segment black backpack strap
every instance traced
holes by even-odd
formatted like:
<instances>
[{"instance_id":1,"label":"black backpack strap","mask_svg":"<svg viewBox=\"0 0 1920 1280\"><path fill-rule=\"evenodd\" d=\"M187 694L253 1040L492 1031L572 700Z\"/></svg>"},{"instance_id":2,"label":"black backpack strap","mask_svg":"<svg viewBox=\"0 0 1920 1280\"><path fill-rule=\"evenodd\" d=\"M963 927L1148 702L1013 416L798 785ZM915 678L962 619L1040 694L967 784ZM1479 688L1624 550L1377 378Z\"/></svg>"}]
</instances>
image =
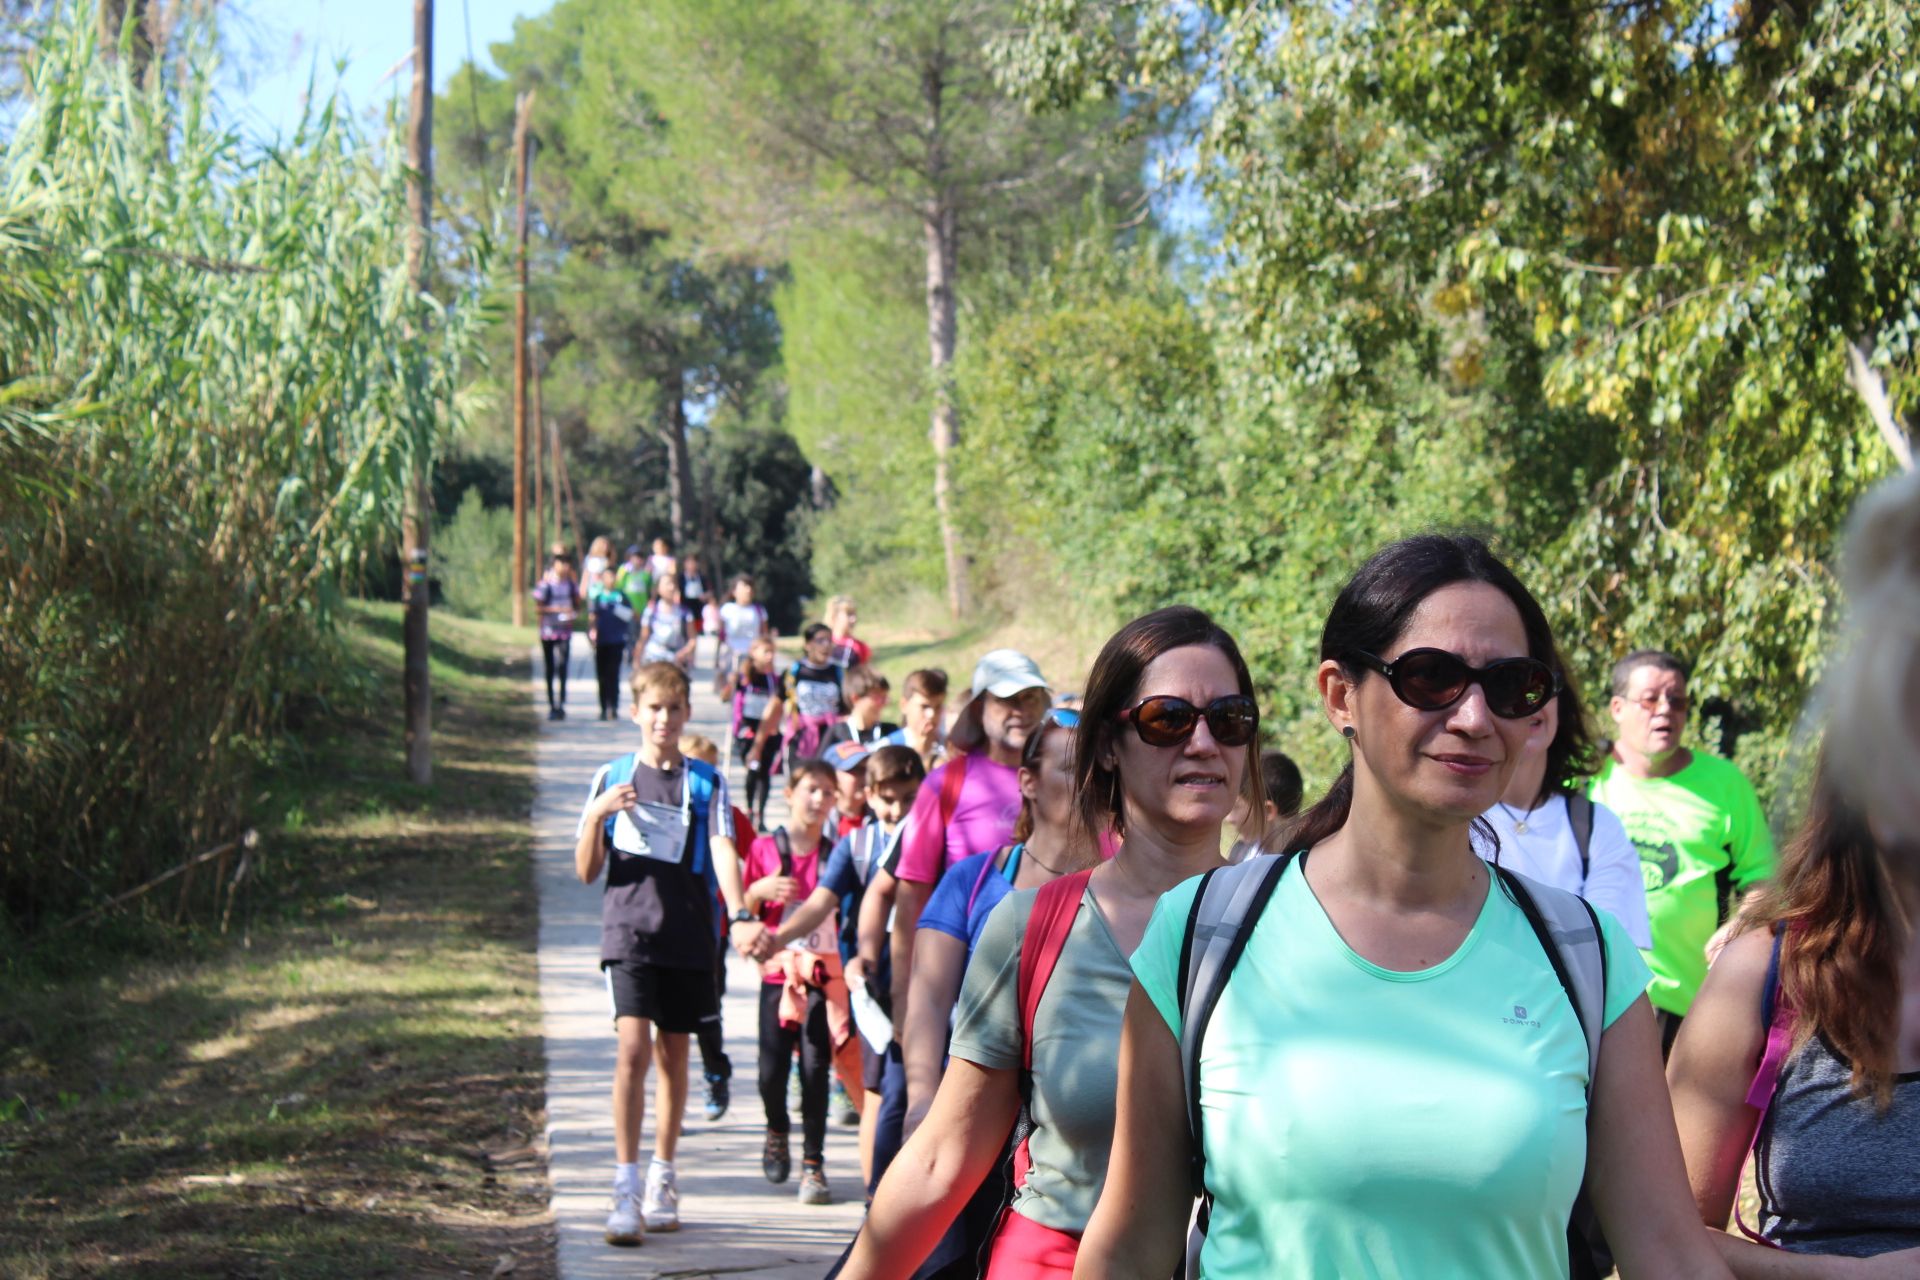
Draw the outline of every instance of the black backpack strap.
<instances>
[{"instance_id":1,"label":"black backpack strap","mask_svg":"<svg viewBox=\"0 0 1920 1280\"><path fill-rule=\"evenodd\" d=\"M1771 1028L1773 1024L1780 990L1780 968L1786 930L1783 922L1776 922L1773 927L1773 935L1767 972L1762 992L1761 1025L1765 1028Z\"/></svg>"},{"instance_id":2,"label":"black backpack strap","mask_svg":"<svg viewBox=\"0 0 1920 1280\"><path fill-rule=\"evenodd\" d=\"M780 872L782 877L791 878L794 874L794 865L789 832L783 826L776 828L772 836L779 856Z\"/></svg>"},{"instance_id":3,"label":"black backpack strap","mask_svg":"<svg viewBox=\"0 0 1920 1280\"><path fill-rule=\"evenodd\" d=\"M1585 1038L1589 1057L1589 1100L1599 1064L1600 1045L1604 1030L1607 959L1604 935L1594 909L1583 899L1566 891L1533 882L1503 867L1493 868L1505 890L1522 911L1551 964ZM1584 1180L1571 1210L1567 1230L1571 1280L1594 1280L1612 1270L1612 1259Z\"/></svg>"},{"instance_id":4,"label":"black backpack strap","mask_svg":"<svg viewBox=\"0 0 1920 1280\"><path fill-rule=\"evenodd\" d=\"M1504 889L1523 913L1550 962L1559 983L1573 1009L1587 1045L1589 1061L1589 1091L1597 1074L1600 1042L1604 1029L1607 959L1603 933L1592 906L1576 895L1530 880L1504 867L1493 867Z\"/></svg>"},{"instance_id":5,"label":"black backpack strap","mask_svg":"<svg viewBox=\"0 0 1920 1280\"><path fill-rule=\"evenodd\" d=\"M1595 804L1590 796L1582 792L1574 792L1567 795L1567 804L1569 823L1575 839L1580 861L1582 889L1586 886L1590 864L1590 848L1595 816Z\"/></svg>"},{"instance_id":6,"label":"black backpack strap","mask_svg":"<svg viewBox=\"0 0 1920 1280\"><path fill-rule=\"evenodd\" d=\"M1194 1195L1204 1197L1204 1144L1199 1063L1205 1032L1213 1011L1265 907L1294 855L1258 855L1236 865L1218 868L1204 875L1194 897L1182 942L1179 987L1182 1026L1180 1040L1190 1139L1190 1179Z\"/></svg>"}]
</instances>

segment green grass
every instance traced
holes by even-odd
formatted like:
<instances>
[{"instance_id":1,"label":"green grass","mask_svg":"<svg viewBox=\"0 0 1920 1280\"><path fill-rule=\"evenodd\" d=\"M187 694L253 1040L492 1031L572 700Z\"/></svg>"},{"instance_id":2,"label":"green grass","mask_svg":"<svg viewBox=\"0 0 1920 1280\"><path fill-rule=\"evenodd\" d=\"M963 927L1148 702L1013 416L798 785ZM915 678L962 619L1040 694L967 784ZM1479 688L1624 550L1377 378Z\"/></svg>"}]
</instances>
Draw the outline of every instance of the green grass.
<instances>
[{"instance_id":1,"label":"green grass","mask_svg":"<svg viewBox=\"0 0 1920 1280\"><path fill-rule=\"evenodd\" d=\"M964 700L975 664L984 653L997 648L1013 648L1032 656L1059 691L1082 690L1092 661L1107 633L1063 609L1056 617L1043 617L1044 609L1037 607L1020 617L1008 618L985 613L968 623L946 623L944 606L929 599L916 615L899 608L880 608L873 619L863 621L856 633L873 647L873 665L891 678L897 696L904 676L914 668L941 667L950 675L950 704Z\"/></svg>"},{"instance_id":2,"label":"green grass","mask_svg":"<svg viewBox=\"0 0 1920 1280\"><path fill-rule=\"evenodd\" d=\"M264 779L259 802L263 876L223 936L209 907L186 929L171 923L172 894L83 936L55 937L0 970L0 1276L488 1276L503 1253L517 1255L516 1280L553 1274L543 1163L537 1158L493 1168L483 1156L536 1144L545 1119L535 945L538 926L528 847L534 732L526 689L525 632L437 613L434 619L435 775L431 789L404 781L399 715L400 619L397 606L356 607L347 622L347 647L374 673Z\"/></svg>"}]
</instances>

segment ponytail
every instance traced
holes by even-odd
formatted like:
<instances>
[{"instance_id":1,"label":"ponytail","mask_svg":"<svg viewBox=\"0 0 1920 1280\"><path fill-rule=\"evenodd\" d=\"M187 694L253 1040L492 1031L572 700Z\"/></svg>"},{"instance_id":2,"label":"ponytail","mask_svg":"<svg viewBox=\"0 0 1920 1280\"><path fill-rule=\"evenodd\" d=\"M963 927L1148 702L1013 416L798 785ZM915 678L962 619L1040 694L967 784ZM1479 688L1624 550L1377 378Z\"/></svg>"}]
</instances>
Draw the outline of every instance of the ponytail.
<instances>
[{"instance_id":1,"label":"ponytail","mask_svg":"<svg viewBox=\"0 0 1920 1280\"><path fill-rule=\"evenodd\" d=\"M1277 838L1262 843L1268 852L1285 853L1304 851L1324 841L1345 826L1350 816L1354 785L1354 767L1350 759L1322 799L1280 829ZM1497 865L1502 844L1496 831L1483 815L1475 818L1469 826L1469 844L1477 855Z\"/></svg>"},{"instance_id":2,"label":"ponytail","mask_svg":"<svg viewBox=\"0 0 1920 1280\"><path fill-rule=\"evenodd\" d=\"M1350 759L1335 780L1324 797L1283 827L1279 838L1268 845L1274 852L1286 853L1307 849L1325 840L1343 827L1347 822L1352 804L1354 781L1354 767Z\"/></svg>"}]
</instances>

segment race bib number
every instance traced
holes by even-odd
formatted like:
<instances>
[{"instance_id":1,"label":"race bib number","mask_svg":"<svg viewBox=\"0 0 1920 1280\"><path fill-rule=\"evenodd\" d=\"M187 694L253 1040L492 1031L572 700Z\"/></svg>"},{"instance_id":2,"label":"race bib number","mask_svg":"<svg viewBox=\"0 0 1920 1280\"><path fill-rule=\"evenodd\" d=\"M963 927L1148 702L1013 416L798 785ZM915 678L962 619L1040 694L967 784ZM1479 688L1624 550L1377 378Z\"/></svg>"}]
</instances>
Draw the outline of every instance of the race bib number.
<instances>
[{"instance_id":1,"label":"race bib number","mask_svg":"<svg viewBox=\"0 0 1920 1280\"><path fill-rule=\"evenodd\" d=\"M787 950L819 954L837 953L839 948L839 924L837 915L832 914L804 938L796 939L787 945Z\"/></svg>"},{"instance_id":2,"label":"race bib number","mask_svg":"<svg viewBox=\"0 0 1920 1280\"><path fill-rule=\"evenodd\" d=\"M804 680L797 683L795 698L799 715L810 717L830 717L838 714L840 692L838 686L829 682Z\"/></svg>"},{"instance_id":3,"label":"race bib number","mask_svg":"<svg viewBox=\"0 0 1920 1280\"><path fill-rule=\"evenodd\" d=\"M667 863L679 864L685 852L687 832L683 812L679 806L642 803L628 806L615 821L614 846L627 853Z\"/></svg>"}]
</instances>

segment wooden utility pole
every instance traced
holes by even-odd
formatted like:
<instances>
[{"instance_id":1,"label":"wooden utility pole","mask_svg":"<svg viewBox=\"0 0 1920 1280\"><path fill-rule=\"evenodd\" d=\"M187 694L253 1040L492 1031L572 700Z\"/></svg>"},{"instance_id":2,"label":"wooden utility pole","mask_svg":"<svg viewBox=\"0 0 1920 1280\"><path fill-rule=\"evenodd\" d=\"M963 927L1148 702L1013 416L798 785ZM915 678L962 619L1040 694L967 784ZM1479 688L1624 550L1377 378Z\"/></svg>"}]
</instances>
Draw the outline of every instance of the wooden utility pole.
<instances>
[{"instance_id":1,"label":"wooden utility pole","mask_svg":"<svg viewBox=\"0 0 1920 1280\"><path fill-rule=\"evenodd\" d=\"M404 690L406 764L409 780L422 786L431 782L431 697L429 655L429 555L432 517L431 472L431 434L419 443L403 528L405 550ZM430 257L432 60L433 0L414 0L414 51L408 141L410 231L406 255L410 286L417 296L428 291Z\"/></svg>"},{"instance_id":2,"label":"wooden utility pole","mask_svg":"<svg viewBox=\"0 0 1920 1280\"><path fill-rule=\"evenodd\" d=\"M527 91L517 95L513 143L516 160L517 212L517 289L515 303L514 392L515 485L514 489L513 620L515 627L526 625L526 604L530 586L527 556L526 470L529 445L527 411L528 279L528 196L530 161L529 123L534 93Z\"/></svg>"},{"instance_id":3,"label":"wooden utility pole","mask_svg":"<svg viewBox=\"0 0 1920 1280\"><path fill-rule=\"evenodd\" d=\"M533 537L536 552L540 559L537 567L544 573L550 548L547 541L547 528L545 495L546 451L542 424L535 423L529 461L532 472L534 493Z\"/></svg>"}]
</instances>

